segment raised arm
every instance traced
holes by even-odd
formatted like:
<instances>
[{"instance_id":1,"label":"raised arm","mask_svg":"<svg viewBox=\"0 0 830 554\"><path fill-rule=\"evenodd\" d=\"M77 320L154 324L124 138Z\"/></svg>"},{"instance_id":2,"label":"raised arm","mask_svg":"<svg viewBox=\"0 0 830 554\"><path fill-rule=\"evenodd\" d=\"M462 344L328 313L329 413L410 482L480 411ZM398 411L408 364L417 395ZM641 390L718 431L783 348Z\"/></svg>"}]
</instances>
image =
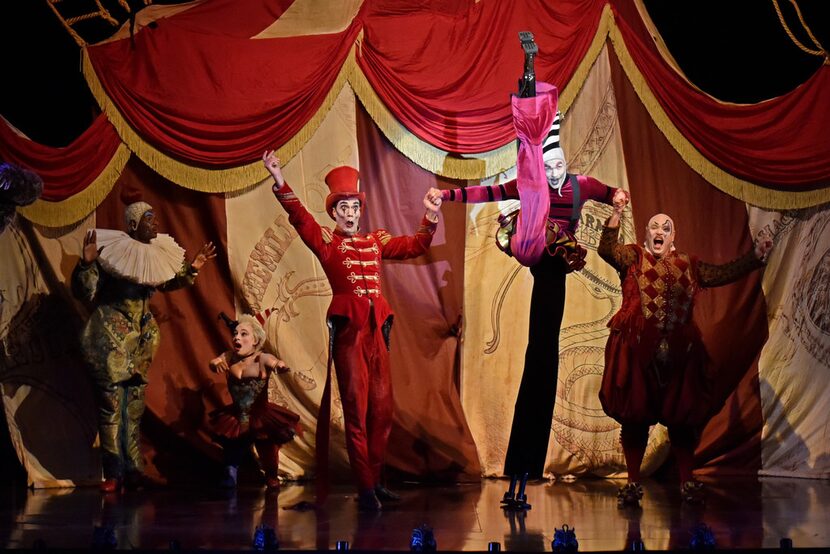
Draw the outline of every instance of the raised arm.
<instances>
[{"instance_id":1,"label":"raised arm","mask_svg":"<svg viewBox=\"0 0 830 554\"><path fill-rule=\"evenodd\" d=\"M319 257L324 249L323 231L321 227L302 204L294 192L285 181L281 172L280 161L274 151L268 152L263 153L263 163L275 181L272 190L276 198L288 214L291 225L296 229L302 241Z\"/></svg>"},{"instance_id":2,"label":"raised arm","mask_svg":"<svg viewBox=\"0 0 830 554\"><path fill-rule=\"evenodd\" d=\"M620 244L619 239L620 222L623 211L628 202L628 196L625 194L613 196L613 211L611 216L605 223L598 248L598 253L600 257L620 272L636 261L637 257L636 251L629 246Z\"/></svg>"},{"instance_id":3,"label":"raised arm","mask_svg":"<svg viewBox=\"0 0 830 554\"><path fill-rule=\"evenodd\" d=\"M99 266L96 262L98 256L97 239L96 233L94 229L89 229L84 237L81 257L73 272L71 280L71 286L73 293L77 298L89 301L95 300L102 276L99 270Z\"/></svg>"}]
</instances>

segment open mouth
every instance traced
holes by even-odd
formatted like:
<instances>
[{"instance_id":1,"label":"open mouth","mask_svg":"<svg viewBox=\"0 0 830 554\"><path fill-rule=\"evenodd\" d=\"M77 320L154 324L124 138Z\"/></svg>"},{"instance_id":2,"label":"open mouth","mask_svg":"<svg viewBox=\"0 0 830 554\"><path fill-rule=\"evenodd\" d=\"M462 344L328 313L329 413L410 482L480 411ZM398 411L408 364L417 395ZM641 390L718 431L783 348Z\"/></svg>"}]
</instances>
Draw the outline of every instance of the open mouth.
<instances>
[{"instance_id":1,"label":"open mouth","mask_svg":"<svg viewBox=\"0 0 830 554\"><path fill-rule=\"evenodd\" d=\"M233 344L234 350L239 351L242 347L241 343L234 341Z\"/></svg>"},{"instance_id":2,"label":"open mouth","mask_svg":"<svg viewBox=\"0 0 830 554\"><path fill-rule=\"evenodd\" d=\"M664 243L664 239L661 237L655 237L653 243L655 247L662 247Z\"/></svg>"}]
</instances>

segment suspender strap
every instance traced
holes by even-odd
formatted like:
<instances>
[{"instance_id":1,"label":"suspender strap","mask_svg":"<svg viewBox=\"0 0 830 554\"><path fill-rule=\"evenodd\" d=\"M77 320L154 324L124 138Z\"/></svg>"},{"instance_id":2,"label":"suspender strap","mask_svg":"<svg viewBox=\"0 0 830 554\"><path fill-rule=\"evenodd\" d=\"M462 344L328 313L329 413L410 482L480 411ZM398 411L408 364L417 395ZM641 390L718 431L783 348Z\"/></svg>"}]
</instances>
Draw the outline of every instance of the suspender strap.
<instances>
[{"instance_id":1,"label":"suspender strap","mask_svg":"<svg viewBox=\"0 0 830 554\"><path fill-rule=\"evenodd\" d=\"M573 205L571 217L571 222L580 220L581 206L580 189L578 180L576 175L571 174L567 176L569 177L571 183L573 194Z\"/></svg>"}]
</instances>

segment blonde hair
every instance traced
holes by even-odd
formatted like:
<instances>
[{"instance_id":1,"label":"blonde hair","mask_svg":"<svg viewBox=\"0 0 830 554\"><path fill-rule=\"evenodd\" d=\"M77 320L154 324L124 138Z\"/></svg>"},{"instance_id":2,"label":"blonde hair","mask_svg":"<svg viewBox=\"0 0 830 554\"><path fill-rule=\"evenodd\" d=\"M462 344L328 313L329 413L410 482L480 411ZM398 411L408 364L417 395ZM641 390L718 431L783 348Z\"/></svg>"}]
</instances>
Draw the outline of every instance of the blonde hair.
<instances>
[{"instance_id":1,"label":"blonde hair","mask_svg":"<svg viewBox=\"0 0 830 554\"><path fill-rule=\"evenodd\" d=\"M266 333L264 329L257 319L253 316L248 314L241 314L238 319L238 324L247 324L251 327L253 334L256 339L258 348L263 350L266 340Z\"/></svg>"}]
</instances>

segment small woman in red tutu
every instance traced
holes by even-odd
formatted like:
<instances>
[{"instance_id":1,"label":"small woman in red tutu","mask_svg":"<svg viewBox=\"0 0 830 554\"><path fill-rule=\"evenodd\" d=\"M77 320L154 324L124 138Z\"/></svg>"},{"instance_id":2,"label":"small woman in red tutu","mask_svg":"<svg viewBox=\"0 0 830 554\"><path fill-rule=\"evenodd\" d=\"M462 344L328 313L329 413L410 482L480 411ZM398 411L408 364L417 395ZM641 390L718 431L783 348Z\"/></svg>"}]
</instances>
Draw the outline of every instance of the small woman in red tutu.
<instances>
[{"instance_id":1,"label":"small woman in red tutu","mask_svg":"<svg viewBox=\"0 0 830 554\"><path fill-rule=\"evenodd\" d=\"M301 432L298 414L268 401L268 381L273 370L280 374L287 373L289 369L284 362L273 355L263 352L266 336L264 329L253 316L243 314L238 321L229 323L233 336L233 349L225 352L210 361L211 371L226 375L228 387L233 403L212 413L210 423L215 441L224 448L225 473L222 483L223 487L232 488L236 486L239 462L251 445L255 446L265 475L268 488L278 488L278 458L280 445L293 440L296 433Z\"/></svg>"}]
</instances>

